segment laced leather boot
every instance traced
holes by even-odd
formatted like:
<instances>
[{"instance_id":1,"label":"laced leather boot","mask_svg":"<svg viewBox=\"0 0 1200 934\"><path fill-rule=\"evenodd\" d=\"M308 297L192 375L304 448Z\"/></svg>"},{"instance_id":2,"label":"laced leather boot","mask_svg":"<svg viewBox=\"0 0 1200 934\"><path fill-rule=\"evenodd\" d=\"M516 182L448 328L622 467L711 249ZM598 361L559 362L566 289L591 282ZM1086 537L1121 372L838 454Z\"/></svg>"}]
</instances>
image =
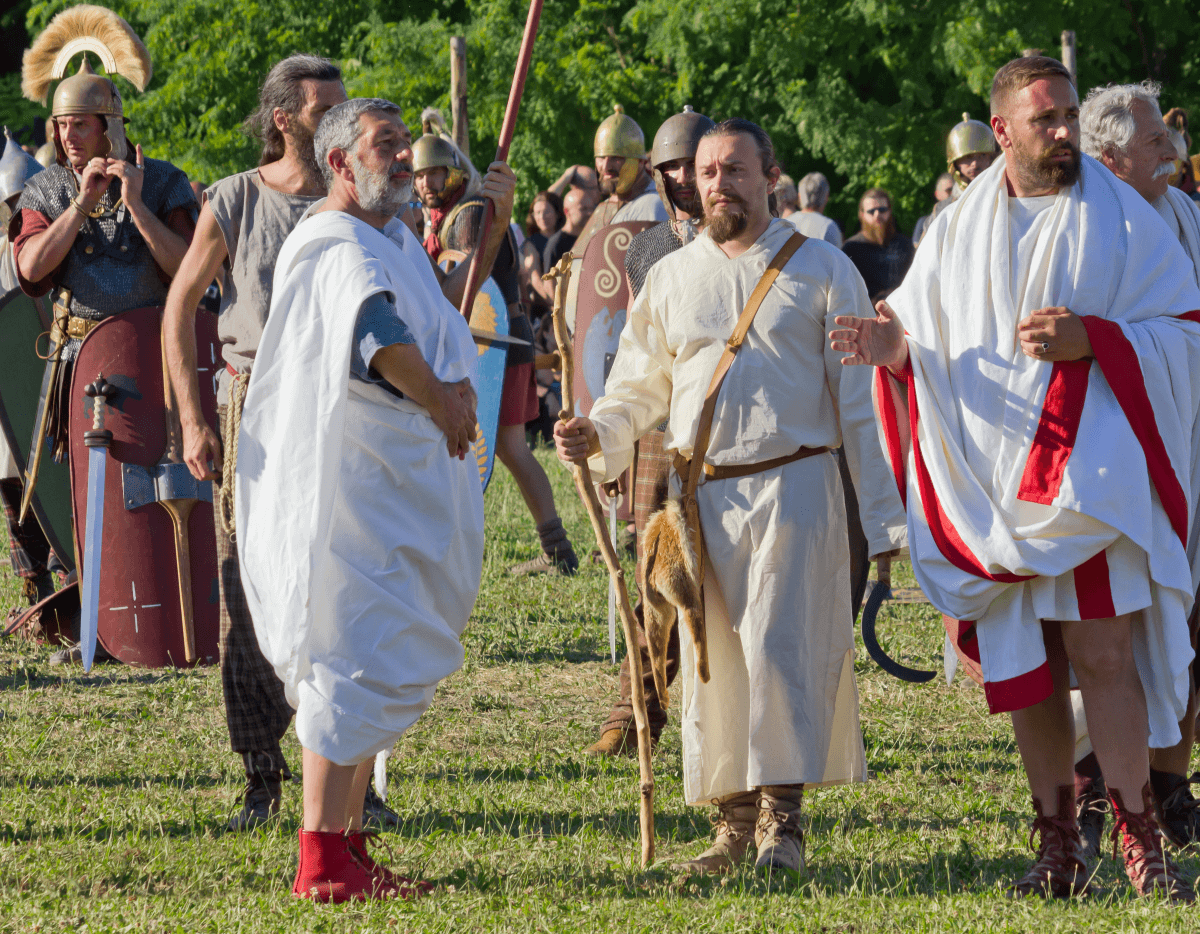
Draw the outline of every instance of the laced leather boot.
<instances>
[{"instance_id":1,"label":"laced leather boot","mask_svg":"<svg viewBox=\"0 0 1200 934\"><path fill-rule=\"evenodd\" d=\"M1032 867L1007 892L1012 897L1036 896L1062 898L1085 895L1090 892L1087 867L1082 857L1082 845L1075 812L1075 790L1073 785L1060 785L1057 789L1058 798L1057 815L1045 816L1041 802L1036 796L1032 799L1036 816L1031 829L1029 844L1033 850L1034 835L1038 835L1037 858Z\"/></svg>"},{"instance_id":2,"label":"laced leather boot","mask_svg":"<svg viewBox=\"0 0 1200 934\"><path fill-rule=\"evenodd\" d=\"M1148 781L1142 789L1142 813L1132 813L1126 806L1118 789L1111 789L1109 793L1113 807L1114 823L1112 834L1114 860L1119 846L1122 852L1126 873L1139 896L1158 894L1173 902L1191 903L1195 898L1195 893L1163 846L1163 837L1155 817L1150 785Z\"/></svg>"},{"instance_id":3,"label":"laced leather boot","mask_svg":"<svg viewBox=\"0 0 1200 934\"><path fill-rule=\"evenodd\" d=\"M1200 782L1200 773L1194 773L1189 779L1185 776L1151 769L1155 806L1155 815L1163 833L1172 844L1181 848L1200 842L1200 802L1191 793L1191 785Z\"/></svg>"},{"instance_id":4,"label":"laced leather boot","mask_svg":"<svg viewBox=\"0 0 1200 934\"><path fill-rule=\"evenodd\" d=\"M543 551L543 554L534 559L513 566L509 572L514 576L526 576L556 572L572 577L577 571L580 562L568 538L560 517L556 517L538 526L537 530Z\"/></svg>"},{"instance_id":5,"label":"laced leather boot","mask_svg":"<svg viewBox=\"0 0 1200 934\"><path fill-rule=\"evenodd\" d=\"M785 869L792 871L801 871L805 866L803 851L804 835L800 823L803 785L782 785L760 787L757 805L758 812L755 834L757 850L756 869Z\"/></svg>"},{"instance_id":6,"label":"laced leather boot","mask_svg":"<svg viewBox=\"0 0 1200 934\"><path fill-rule=\"evenodd\" d=\"M758 794L753 791L732 795L716 801L717 813L713 819L715 838L712 846L692 860L679 864L674 868L691 873L703 874L724 873L731 871L744 860L754 832Z\"/></svg>"}]
</instances>

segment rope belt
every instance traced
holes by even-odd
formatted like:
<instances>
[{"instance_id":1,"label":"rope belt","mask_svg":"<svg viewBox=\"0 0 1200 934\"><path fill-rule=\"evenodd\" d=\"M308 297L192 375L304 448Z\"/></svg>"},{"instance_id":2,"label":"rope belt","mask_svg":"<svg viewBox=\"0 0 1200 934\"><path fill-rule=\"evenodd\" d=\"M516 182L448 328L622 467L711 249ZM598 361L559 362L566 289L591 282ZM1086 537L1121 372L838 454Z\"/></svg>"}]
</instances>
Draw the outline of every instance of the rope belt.
<instances>
[{"instance_id":1,"label":"rope belt","mask_svg":"<svg viewBox=\"0 0 1200 934\"><path fill-rule=\"evenodd\" d=\"M715 480L743 477L767 471L787 464L830 451L828 446L814 448L802 447L794 453L751 464L715 466L704 462L701 469L707 478ZM676 472L681 478L688 478L692 462L676 452L673 459L673 465Z\"/></svg>"},{"instance_id":2,"label":"rope belt","mask_svg":"<svg viewBox=\"0 0 1200 934\"><path fill-rule=\"evenodd\" d=\"M222 434L223 458L222 474L217 507L217 514L221 530L231 541L235 541L235 511L234 507L235 479L240 423L250 374L241 374L227 363L226 369L232 377Z\"/></svg>"}]
</instances>

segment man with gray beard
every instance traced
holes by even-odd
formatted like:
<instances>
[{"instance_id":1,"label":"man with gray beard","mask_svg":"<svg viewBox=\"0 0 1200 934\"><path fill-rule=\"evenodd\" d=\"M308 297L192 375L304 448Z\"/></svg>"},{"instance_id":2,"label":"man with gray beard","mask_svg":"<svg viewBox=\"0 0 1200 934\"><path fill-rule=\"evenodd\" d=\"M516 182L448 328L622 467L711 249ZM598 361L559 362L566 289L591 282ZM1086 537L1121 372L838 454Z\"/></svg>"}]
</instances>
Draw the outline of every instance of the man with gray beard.
<instances>
[{"instance_id":1,"label":"man with gray beard","mask_svg":"<svg viewBox=\"0 0 1200 934\"><path fill-rule=\"evenodd\" d=\"M460 668L464 655L460 640L479 589L483 550L483 498L475 459L466 457L475 434L476 349L465 320L445 298L421 243L395 215L412 193L412 140L395 104L379 99L354 99L331 109L316 134L316 147L330 194L289 234L276 263L271 302L242 416L237 469L237 544L245 592L260 646L283 684L303 751L305 795L294 896L324 901L415 896L429 889L376 864L367 853L362 821L364 798L375 754L389 749L430 705L438 682Z\"/></svg>"},{"instance_id":2,"label":"man with gray beard","mask_svg":"<svg viewBox=\"0 0 1200 934\"><path fill-rule=\"evenodd\" d=\"M1192 264L1189 274L1200 286L1200 208L1182 191L1168 185L1177 155L1162 117L1158 100L1160 86L1148 80L1140 84L1116 85L1091 90L1080 108L1080 134L1082 151L1098 160L1147 200L1180 243ZM1167 837L1179 847L1200 841L1200 805L1192 795L1187 777L1195 734L1197 701L1194 678L1189 679L1188 706L1179 723L1181 741L1170 747L1150 750L1150 781L1159 823ZM1098 852L1106 815L1104 779L1091 744L1079 691L1072 692L1076 729L1076 805L1083 841L1090 856ZM1200 532L1194 518L1186 549L1193 571L1193 586L1200 583ZM1200 623L1195 606L1188 619L1193 648ZM1141 231L1145 236L1166 238L1168 232L1155 227ZM1193 467L1193 504L1197 501L1198 479Z\"/></svg>"},{"instance_id":3,"label":"man with gray beard","mask_svg":"<svg viewBox=\"0 0 1200 934\"><path fill-rule=\"evenodd\" d=\"M325 112L346 99L339 69L330 61L313 55L295 54L276 64L262 83L259 107L244 124L263 144L259 167L216 182L205 191L196 234L168 294L164 316L164 349L181 418L185 461L197 479L213 480L220 593L222 687L232 750L243 756L246 779L242 810L230 820L230 830L249 829L279 812L282 779L291 777L279 743L293 716L280 682L260 651L242 586L233 529L233 463L228 464L222 477L222 442L201 411L194 325L196 309L206 289L223 267L227 274L219 326L223 347L218 393L218 414L226 448L236 435L240 409L271 302L272 278L280 247L303 215L325 195L325 184L314 153L314 135ZM488 174L490 196L497 201L497 219L489 254L493 259L511 215L512 172L505 166ZM447 277L434 270L446 297L456 304L462 292L468 263ZM386 823L395 822L395 816L371 795L372 815Z\"/></svg>"}]
</instances>

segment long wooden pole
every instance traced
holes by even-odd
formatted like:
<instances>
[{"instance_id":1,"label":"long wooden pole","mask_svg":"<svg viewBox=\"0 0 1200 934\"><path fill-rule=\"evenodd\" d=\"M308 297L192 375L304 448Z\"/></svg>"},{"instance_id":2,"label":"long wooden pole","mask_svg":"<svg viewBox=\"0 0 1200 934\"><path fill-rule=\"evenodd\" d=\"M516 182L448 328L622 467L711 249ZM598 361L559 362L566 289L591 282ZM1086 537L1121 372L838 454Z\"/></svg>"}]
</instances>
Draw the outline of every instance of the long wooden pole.
<instances>
[{"instance_id":1,"label":"long wooden pole","mask_svg":"<svg viewBox=\"0 0 1200 934\"><path fill-rule=\"evenodd\" d=\"M588 513L598 545L619 598L619 606L629 663L632 694L631 698L637 737L640 781L639 816L642 868L650 867L654 859L654 785L651 740L642 673L641 655L636 634L636 623L625 579L615 548L607 533L600 503L592 479L589 466L585 463L573 466L574 482ZM562 409L559 414L560 421L567 422L574 414L572 391L574 366L571 340L565 322L564 305L573 254L567 251L555 267L543 276L547 280L557 280L552 311L552 320L562 365Z\"/></svg>"},{"instance_id":2,"label":"long wooden pole","mask_svg":"<svg viewBox=\"0 0 1200 934\"><path fill-rule=\"evenodd\" d=\"M469 158L468 110L467 105L467 70L465 37L455 36L450 38L451 80L452 134L456 146Z\"/></svg>"},{"instance_id":3,"label":"long wooden pole","mask_svg":"<svg viewBox=\"0 0 1200 934\"><path fill-rule=\"evenodd\" d=\"M506 161L513 134L537 32L543 0L531 0L528 15L496 152L495 161ZM461 313L469 320L475 296L484 277L481 262L494 220L495 208L492 199L486 199L485 209L476 240L476 248L472 256L460 309Z\"/></svg>"},{"instance_id":4,"label":"long wooden pole","mask_svg":"<svg viewBox=\"0 0 1200 934\"><path fill-rule=\"evenodd\" d=\"M1064 30L1061 34L1061 61L1070 73L1072 82L1078 87L1077 70L1076 32L1072 30Z\"/></svg>"}]
</instances>

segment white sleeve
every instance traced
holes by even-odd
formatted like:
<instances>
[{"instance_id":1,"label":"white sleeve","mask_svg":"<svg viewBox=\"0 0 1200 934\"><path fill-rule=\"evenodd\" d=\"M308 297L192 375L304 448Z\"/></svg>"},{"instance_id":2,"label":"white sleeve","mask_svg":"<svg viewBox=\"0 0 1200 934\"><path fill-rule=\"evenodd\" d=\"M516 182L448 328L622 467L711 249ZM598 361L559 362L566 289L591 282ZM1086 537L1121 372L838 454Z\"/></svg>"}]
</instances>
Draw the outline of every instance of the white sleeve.
<instances>
[{"instance_id":1,"label":"white sleeve","mask_svg":"<svg viewBox=\"0 0 1200 934\"><path fill-rule=\"evenodd\" d=\"M826 340L824 351L827 379L838 415L845 454L859 504L860 519L871 557L907 545L907 521L894 478L883 452L872 401L874 368L869 366L843 366L840 360L846 355L832 349ZM836 260L827 305L825 333L835 328L834 319L838 315L873 316L865 285L848 258L839 253L832 257Z\"/></svg>"},{"instance_id":2,"label":"white sleeve","mask_svg":"<svg viewBox=\"0 0 1200 934\"><path fill-rule=\"evenodd\" d=\"M638 299L630 310L619 340L618 350L606 383L605 395L594 404L589 416L596 428L602 451L588 460L592 471L605 481L615 480L632 463L634 443L668 416L670 408L674 354L670 351L658 308L653 307L654 273L652 269Z\"/></svg>"}]
</instances>

